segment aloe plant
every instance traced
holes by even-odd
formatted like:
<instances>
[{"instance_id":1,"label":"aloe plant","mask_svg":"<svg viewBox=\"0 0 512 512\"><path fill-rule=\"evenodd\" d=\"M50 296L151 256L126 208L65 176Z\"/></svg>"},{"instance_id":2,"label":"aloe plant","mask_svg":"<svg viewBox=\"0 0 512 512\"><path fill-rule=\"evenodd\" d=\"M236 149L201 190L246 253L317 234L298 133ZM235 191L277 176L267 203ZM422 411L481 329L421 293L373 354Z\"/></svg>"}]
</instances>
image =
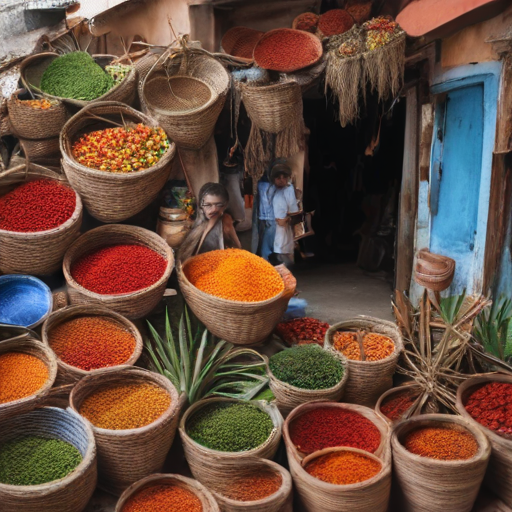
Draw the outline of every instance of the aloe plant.
<instances>
[{"instance_id":1,"label":"aloe plant","mask_svg":"<svg viewBox=\"0 0 512 512\"><path fill-rule=\"evenodd\" d=\"M265 362L262 356L252 349L238 348L223 340L218 340L202 326L198 326L196 334L192 336L192 327L187 308L179 321L177 344L175 341L167 312L166 311L165 335L163 339L155 328L148 322L153 341L146 340L145 346L151 358L155 370L169 379L180 393L185 393L190 404L202 398L214 395L251 400L268 385Z\"/></svg>"}]
</instances>

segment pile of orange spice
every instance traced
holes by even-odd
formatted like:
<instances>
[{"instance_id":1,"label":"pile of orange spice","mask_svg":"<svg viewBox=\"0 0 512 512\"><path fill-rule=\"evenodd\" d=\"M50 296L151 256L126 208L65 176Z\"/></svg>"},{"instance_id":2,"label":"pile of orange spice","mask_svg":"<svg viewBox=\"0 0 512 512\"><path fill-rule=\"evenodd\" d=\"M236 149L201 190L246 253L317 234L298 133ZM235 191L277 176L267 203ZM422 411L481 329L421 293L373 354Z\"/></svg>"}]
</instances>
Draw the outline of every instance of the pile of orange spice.
<instances>
[{"instance_id":1,"label":"pile of orange spice","mask_svg":"<svg viewBox=\"0 0 512 512\"><path fill-rule=\"evenodd\" d=\"M203 507L201 501L196 495L186 488L177 485L167 484L159 484L146 487L131 496L123 507L120 512L203 512Z\"/></svg>"},{"instance_id":2,"label":"pile of orange spice","mask_svg":"<svg viewBox=\"0 0 512 512\"><path fill-rule=\"evenodd\" d=\"M277 492L280 488L282 484L282 477L277 473L266 471L234 479L222 492L223 496L232 500L245 502L261 500Z\"/></svg>"},{"instance_id":3,"label":"pile of orange spice","mask_svg":"<svg viewBox=\"0 0 512 512\"><path fill-rule=\"evenodd\" d=\"M404 446L408 451L417 455L445 461L456 460L466 460L474 457L478 450L478 445L473 435L469 432L447 427L420 427L410 432L406 437L404 441Z\"/></svg>"},{"instance_id":4,"label":"pile of orange spice","mask_svg":"<svg viewBox=\"0 0 512 512\"><path fill-rule=\"evenodd\" d=\"M95 391L85 398L80 408L80 414L92 423L95 427L111 430L120 430L141 428L154 422L168 409L171 403L171 397L166 391L153 383L137 382L126 384L108 386Z\"/></svg>"},{"instance_id":5,"label":"pile of orange spice","mask_svg":"<svg viewBox=\"0 0 512 512\"><path fill-rule=\"evenodd\" d=\"M305 469L312 476L325 482L338 485L348 485L362 482L371 478L378 474L381 470L382 464L378 461L363 454L343 450L329 453L318 457L306 464Z\"/></svg>"},{"instance_id":6,"label":"pile of orange spice","mask_svg":"<svg viewBox=\"0 0 512 512\"><path fill-rule=\"evenodd\" d=\"M395 348L394 342L388 337L374 333L363 334L362 341L365 359L367 361L376 361L384 359L390 356L394 352ZM337 331L333 337L333 347L351 360L362 360L361 355L360 346L358 340L357 333L353 332L347 332Z\"/></svg>"},{"instance_id":7,"label":"pile of orange spice","mask_svg":"<svg viewBox=\"0 0 512 512\"><path fill-rule=\"evenodd\" d=\"M43 98L41 99L23 100L17 99L17 101L25 106L28 106L35 109L42 110L47 110L57 105L57 102L53 102L47 99Z\"/></svg>"},{"instance_id":8,"label":"pile of orange spice","mask_svg":"<svg viewBox=\"0 0 512 512\"><path fill-rule=\"evenodd\" d=\"M0 355L0 404L6 403L25 398L36 394L44 385L48 379L49 375L48 369L45 363L33 355L15 352L9 352L4 354Z\"/></svg>"},{"instance_id":9,"label":"pile of orange spice","mask_svg":"<svg viewBox=\"0 0 512 512\"><path fill-rule=\"evenodd\" d=\"M244 250L238 249L227 249L208 252L194 257L184 266L184 272L190 283L203 292L224 299L246 302L260 302L273 298L284 290L283 280L273 266L262 258Z\"/></svg>"}]
</instances>

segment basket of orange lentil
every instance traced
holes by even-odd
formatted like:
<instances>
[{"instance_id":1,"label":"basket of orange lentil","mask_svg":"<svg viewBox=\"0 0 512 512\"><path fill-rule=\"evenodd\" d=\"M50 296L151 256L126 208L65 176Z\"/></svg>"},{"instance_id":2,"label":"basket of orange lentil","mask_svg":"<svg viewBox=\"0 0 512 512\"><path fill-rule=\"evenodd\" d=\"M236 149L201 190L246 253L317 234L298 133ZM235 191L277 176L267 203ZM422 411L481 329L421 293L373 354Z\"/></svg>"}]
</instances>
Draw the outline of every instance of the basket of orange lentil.
<instances>
[{"instance_id":1,"label":"basket of orange lentil","mask_svg":"<svg viewBox=\"0 0 512 512\"><path fill-rule=\"evenodd\" d=\"M347 359L349 375L344 394L344 401L373 407L381 395L393 386L392 378L395 371L400 354L403 349L402 335L395 323L384 320L366 316L360 316L333 325L326 331L324 346L333 348L341 352Z\"/></svg>"},{"instance_id":2,"label":"basket of orange lentil","mask_svg":"<svg viewBox=\"0 0 512 512\"><path fill-rule=\"evenodd\" d=\"M237 345L253 345L263 342L272 332L286 310L289 301L295 291L296 281L290 271L283 266L274 267L262 258L239 248L212 251L192 257L182 263L178 261L177 270L180 288L187 303L197 317L211 333L220 338Z\"/></svg>"},{"instance_id":3,"label":"basket of orange lentil","mask_svg":"<svg viewBox=\"0 0 512 512\"><path fill-rule=\"evenodd\" d=\"M167 134L154 119L122 103L109 101L93 103L79 111L63 127L60 137L60 148L62 155L62 164L67 178L71 184L80 194L89 213L95 218L106 223L122 222L140 212L156 198L170 176L172 161L175 154L175 144L169 140Z\"/></svg>"},{"instance_id":4,"label":"basket of orange lentil","mask_svg":"<svg viewBox=\"0 0 512 512\"><path fill-rule=\"evenodd\" d=\"M129 367L100 369L78 382L71 392L70 399L71 408L85 419L92 427L97 446L99 482L100 487L115 495L120 495L131 485L137 481L161 470L168 452L173 442L178 424L182 402L175 388L168 379L160 375L141 368Z\"/></svg>"},{"instance_id":5,"label":"basket of orange lentil","mask_svg":"<svg viewBox=\"0 0 512 512\"><path fill-rule=\"evenodd\" d=\"M461 417L444 414L427 414L417 416L396 425L393 430L391 440L394 473L400 510L414 510L420 512L438 512L455 511L468 512L472 510L488 465L490 454L490 444L482 430Z\"/></svg>"}]
</instances>

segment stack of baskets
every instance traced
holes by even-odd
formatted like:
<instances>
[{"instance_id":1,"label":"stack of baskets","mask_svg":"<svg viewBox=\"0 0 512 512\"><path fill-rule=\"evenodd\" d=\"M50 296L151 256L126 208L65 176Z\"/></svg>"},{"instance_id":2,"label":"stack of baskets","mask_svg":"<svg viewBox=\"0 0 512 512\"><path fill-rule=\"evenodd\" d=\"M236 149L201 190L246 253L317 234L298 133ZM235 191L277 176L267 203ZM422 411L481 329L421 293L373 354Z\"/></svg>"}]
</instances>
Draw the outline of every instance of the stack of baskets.
<instances>
[{"instance_id":1,"label":"stack of baskets","mask_svg":"<svg viewBox=\"0 0 512 512\"><path fill-rule=\"evenodd\" d=\"M421 249L417 254L417 258L415 270L415 281L422 286L433 291L439 292L448 288L453 280L455 269L455 261L448 257L432 253L427 249Z\"/></svg>"}]
</instances>

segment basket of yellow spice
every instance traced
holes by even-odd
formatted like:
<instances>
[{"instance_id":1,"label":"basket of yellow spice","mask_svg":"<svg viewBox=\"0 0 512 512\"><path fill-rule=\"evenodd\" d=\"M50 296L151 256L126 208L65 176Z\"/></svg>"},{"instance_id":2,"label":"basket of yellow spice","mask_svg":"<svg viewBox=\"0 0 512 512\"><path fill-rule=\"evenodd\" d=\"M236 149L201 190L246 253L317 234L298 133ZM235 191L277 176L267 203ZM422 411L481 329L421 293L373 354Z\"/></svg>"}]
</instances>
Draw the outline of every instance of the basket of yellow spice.
<instances>
[{"instance_id":1,"label":"basket of yellow spice","mask_svg":"<svg viewBox=\"0 0 512 512\"><path fill-rule=\"evenodd\" d=\"M74 388L70 396L70 406L91 424L97 444L98 458L99 486L114 494L119 495L133 483L151 474L161 470L168 452L172 444L178 423L181 403L176 389L167 378L140 368L129 367L100 370L82 379Z\"/></svg>"},{"instance_id":2,"label":"basket of yellow spice","mask_svg":"<svg viewBox=\"0 0 512 512\"><path fill-rule=\"evenodd\" d=\"M275 268L262 258L239 248L213 251L191 257L183 263L178 263L177 270L180 287L187 303L197 317L207 328L214 335L236 345L252 345L263 342L272 332L286 310L289 301L295 291L296 281L292 274L283 265Z\"/></svg>"},{"instance_id":3,"label":"basket of yellow spice","mask_svg":"<svg viewBox=\"0 0 512 512\"><path fill-rule=\"evenodd\" d=\"M373 407L382 393L392 387L392 377L395 371L400 354L403 349L403 341L400 331L394 323L381 319L365 316L360 316L356 318L337 323L329 328L326 333L324 347L332 347L341 352L347 359L349 374L344 396L344 401Z\"/></svg>"},{"instance_id":4,"label":"basket of yellow spice","mask_svg":"<svg viewBox=\"0 0 512 512\"><path fill-rule=\"evenodd\" d=\"M479 491L490 458L490 444L482 431L461 417L441 414L429 414L415 417L397 424L392 432L391 443L393 455L393 463L400 503L400 510L413 510L419 512L471 511Z\"/></svg>"}]
</instances>

